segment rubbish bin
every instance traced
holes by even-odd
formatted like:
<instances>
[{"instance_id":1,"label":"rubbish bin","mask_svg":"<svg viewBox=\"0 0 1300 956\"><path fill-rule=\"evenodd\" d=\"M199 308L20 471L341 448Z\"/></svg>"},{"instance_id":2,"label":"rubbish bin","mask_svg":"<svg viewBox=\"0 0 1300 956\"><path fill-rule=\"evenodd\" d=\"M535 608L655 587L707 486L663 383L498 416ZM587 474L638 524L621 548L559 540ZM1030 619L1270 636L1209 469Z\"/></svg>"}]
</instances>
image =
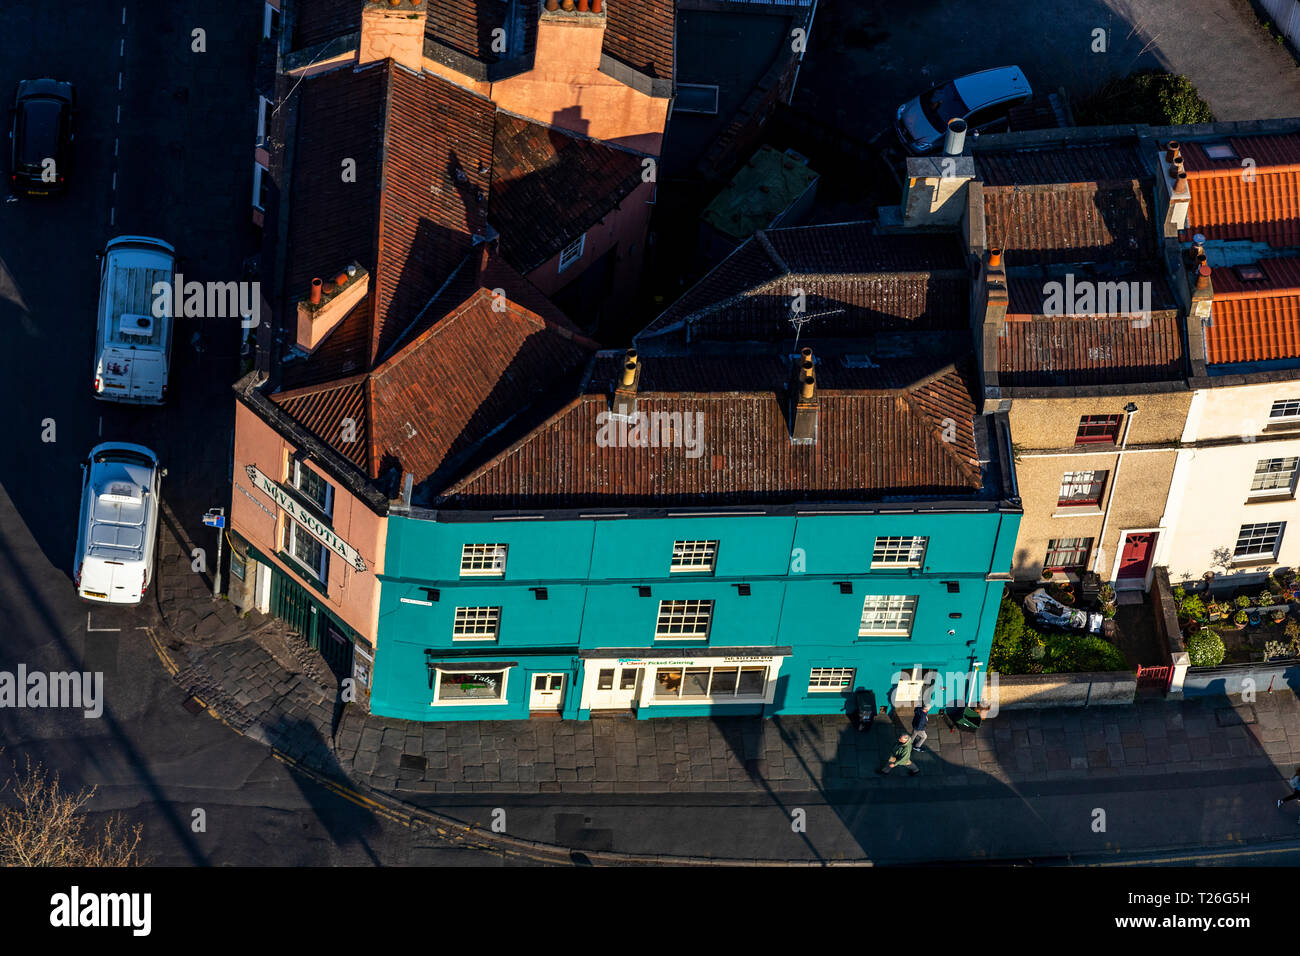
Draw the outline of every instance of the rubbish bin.
<instances>
[{"instance_id":1,"label":"rubbish bin","mask_svg":"<svg viewBox=\"0 0 1300 956\"><path fill-rule=\"evenodd\" d=\"M873 690L860 689L855 692L855 722L857 731L865 731L869 728L876 713L876 701Z\"/></svg>"}]
</instances>

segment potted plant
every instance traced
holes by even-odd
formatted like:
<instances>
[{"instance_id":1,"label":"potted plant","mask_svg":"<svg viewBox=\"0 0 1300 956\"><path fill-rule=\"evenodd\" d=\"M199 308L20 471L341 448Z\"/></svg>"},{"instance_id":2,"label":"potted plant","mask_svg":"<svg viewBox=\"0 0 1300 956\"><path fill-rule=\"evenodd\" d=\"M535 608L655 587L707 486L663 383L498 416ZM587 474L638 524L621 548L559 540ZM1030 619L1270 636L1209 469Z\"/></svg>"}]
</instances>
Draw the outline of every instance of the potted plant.
<instances>
[{"instance_id":1,"label":"potted plant","mask_svg":"<svg viewBox=\"0 0 1300 956\"><path fill-rule=\"evenodd\" d=\"M1236 629L1243 630L1246 628L1248 621L1248 613L1243 609L1236 612L1233 619Z\"/></svg>"},{"instance_id":2,"label":"potted plant","mask_svg":"<svg viewBox=\"0 0 1300 956\"><path fill-rule=\"evenodd\" d=\"M1271 618L1275 624L1281 624L1286 620L1287 614L1286 610L1280 608L1271 612Z\"/></svg>"},{"instance_id":3,"label":"potted plant","mask_svg":"<svg viewBox=\"0 0 1300 956\"><path fill-rule=\"evenodd\" d=\"M1300 641L1300 620L1297 620L1295 616L1291 615L1287 619L1284 629L1284 634L1288 641L1292 643L1293 645Z\"/></svg>"},{"instance_id":4,"label":"potted plant","mask_svg":"<svg viewBox=\"0 0 1300 956\"><path fill-rule=\"evenodd\" d=\"M1113 619L1117 612L1117 608L1115 604L1112 603L1102 604L1101 612L1104 618L1108 620Z\"/></svg>"},{"instance_id":5,"label":"potted plant","mask_svg":"<svg viewBox=\"0 0 1300 956\"><path fill-rule=\"evenodd\" d=\"M1265 644L1265 650L1264 655L1266 660L1270 660L1289 656L1290 652L1290 646L1286 643L1278 641L1267 641Z\"/></svg>"},{"instance_id":6,"label":"potted plant","mask_svg":"<svg viewBox=\"0 0 1300 956\"><path fill-rule=\"evenodd\" d=\"M1262 608L1272 606L1275 602L1272 594L1269 590L1264 590L1257 595L1256 600L1256 606Z\"/></svg>"},{"instance_id":7,"label":"potted plant","mask_svg":"<svg viewBox=\"0 0 1300 956\"><path fill-rule=\"evenodd\" d=\"M1211 622L1219 621L1224 615L1224 606L1214 600L1210 600L1206 605L1207 618Z\"/></svg>"},{"instance_id":8,"label":"potted plant","mask_svg":"<svg viewBox=\"0 0 1300 956\"><path fill-rule=\"evenodd\" d=\"M1243 611L1247 608L1251 606L1251 598L1247 595L1242 594L1236 597L1233 602L1235 606L1239 611Z\"/></svg>"},{"instance_id":9,"label":"potted plant","mask_svg":"<svg viewBox=\"0 0 1300 956\"><path fill-rule=\"evenodd\" d=\"M1207 614L1206 607L1201 597L1196 594L1191 594L1186 597L1181 606L1181 611L1189 616L1193 620L1203 623L1207 621Z\"/></svg>"}]
</instances>

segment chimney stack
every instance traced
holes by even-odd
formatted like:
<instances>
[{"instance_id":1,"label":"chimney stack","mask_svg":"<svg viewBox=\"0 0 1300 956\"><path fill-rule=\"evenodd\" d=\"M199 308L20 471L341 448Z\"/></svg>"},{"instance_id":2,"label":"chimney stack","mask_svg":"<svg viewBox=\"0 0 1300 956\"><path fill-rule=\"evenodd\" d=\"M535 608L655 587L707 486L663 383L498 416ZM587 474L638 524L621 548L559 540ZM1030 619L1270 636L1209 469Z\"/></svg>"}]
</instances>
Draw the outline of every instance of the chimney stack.
<instances>
[{"instance_id":1,"label":"chimney stack","mask_svg":"<svg viewBox=\"0 0 1300 956\"><path fill-rule=\"evenodd\" d=\"M955 118L948 121L944 142L944 154L950 156L956 156L961 155L964 149L964 142L967 130L967 124L965 120L959 118Z\"/></svg>"},{"instance_id":2,"label":"chimney stack","mask_svg":"<svg viewBox=\"0 0 1300 956\"><path fill-rule=\"evenodd\" d=\"M1191 304L1190 313L1191 317L1206 322L1211 318L1211 312L1213 297L1213 288L1211 276L1212 270L1208 264L1201 262L1196 270L1194 283L1191 294Z\"/></svg>"},{"instance_id":3,"label":"chimney stack","mask_svg":"<svg viewBox=\"0 0 1300 956\"><path fill-rule=\"evenodd\" d=\"M1162 232L1166 238L1176 237L1187 225L1191 199L1188 179L1179 143L1172 140L1166 143L1159 156L1160 172L1157 179L1158 186L1163 186L1161 198L1165 200L1165 213Z\"/></svg>"},{"instance_id":4,"label":"chimney stack","mask_svg":"<svg viewBox=\"0 0 1300 956\"><path fill-rule=\"evenodd\" d=\"M641 369L636 349L631 348L626 351L619 381L614 391L611 414L620 418L630 418L636 414L636 401Z\"/></svg>"},{"instance_id":5,"label":"chimney stack","mask_svg":"<svg viewBox=\"0 0 1300 956\"><path fill-rule=\"evenodd\" d=\"M367 0L362 10L360 37L357 54L357 66L390 58L402 65L418 73L423 70L425 28L427 16L427 4L420 0Z\"/></svg>"},{"instance_id":6,"label":"chimney stack","mask_svg":"<svg viewBox=\"0 0 1300 956\"><path fill-rule=\"evenodd\" d=\"M818 401L816 386L815 362L811 348L804 348L795 361L794 379L791 400L792 404L791 421L791 442L798 444L815 444L817 437L818 413Z\"/></svg>"}]
</instances>

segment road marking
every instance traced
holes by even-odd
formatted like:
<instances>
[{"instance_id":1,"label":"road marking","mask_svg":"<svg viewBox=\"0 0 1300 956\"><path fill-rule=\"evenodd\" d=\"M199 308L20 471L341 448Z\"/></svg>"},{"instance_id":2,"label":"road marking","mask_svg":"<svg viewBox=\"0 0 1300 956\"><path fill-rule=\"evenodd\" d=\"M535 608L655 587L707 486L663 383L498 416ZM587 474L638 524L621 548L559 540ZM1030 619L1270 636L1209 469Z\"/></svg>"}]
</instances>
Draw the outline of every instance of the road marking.
<instances>
[{"instance_id":1,"label":"road marking","mask_svg":"<svg viewBox=\"0 0 1300 956\"><path fill-rule=\"evenodd\" d=\"M120 103L116 109L116 123L120 124L120 120L121 110Z\"/></svg>"},{"instance_id":2,"label":"road marking","mask_svg":"<svg viewBox=\"0 0 1300 956\"><path fill-rule=\"evenodd\" d=\"M99 420L98 433L99 437L102 437L102 431L103 419L100 415Z\"/></svg>"},{"instance_id":3,"label":"road marking","mask_svg":"<svg viewBox=\"0 0 1300 956\"><path fill-rule=\"evenodd\" d=\"M124 37L120 42L119 56L124 56Z\"/></svg>"},{"instance_id":4,"label":"road marking","mask_svg":"<svg viewBox=\"0 0 1300 956\"><path fill-rule=\"evenodd\" d=\"M116 184L117 174L115 170L112 177L112 190L115 191L116 189Z\"/></svg>"},{"instance_id":5,"label":"road marking","mask_svg":"<svg viewBox=\"0 0 1300 956\"><path fill-rule=\"evenodd\" d=\"M119 91L122 89L122 73L123 72L119 71L118 79L118 83L117 87Z\"/></svg>"},{"instance_id":6,"label":"road marking","mask_svg":"<svg viewBox=\"0 0 1300 956\"><path fill-rule=\"evenodd\" d=\"M115 207L112 207L110 211L110 225L115 225Z\"/></svg>"},{"instance_id":7,"label":"road marking","mask_svg":"<svg viewBox=\"0 0 1300 956\"><path fill-rule=\"evenodd\" d=\"M119 139L115 136L114 151L114 157L118 156L119 148Z\"/></svg>"},{"instance_id":8,"label":"road marking","mask_svg":"<svg viewBox=\"0 0 1300 956\"><path fill-rule=\"evenodd\" d=\"M1143 860L1104 862L1091 865L1105 867L1128 866L1148 866L1160 863L1173 863L1200 860L1230 859L1246 855L1258 855L1284 853L1294 853L1298 850L1295 845L1270 848L1253 848L1248 846L1238 850L1205 854L1195 853Z\"/></svg>"},{"instance_id":9,"label":"road marking","mask_svg":"<svg viewBox=\"0 0 1300 956\"><path fill-rule=\"evenodd\" d=\"M124 6L122 9L122 24L124 25L126 21L126 16L127 8Z\"/></svg>"},{"instance_id":10,"label":"road marking","mask_svg":"<svg viewBox=\"0 0 1300 956\"><path fill-rule=\"evenodd\" d=\"M87 632L120 632L121 628L95 628L91 627L91 612L88 612L87 617L87 624L86 628Z\"/></svg>"}]
</instances>

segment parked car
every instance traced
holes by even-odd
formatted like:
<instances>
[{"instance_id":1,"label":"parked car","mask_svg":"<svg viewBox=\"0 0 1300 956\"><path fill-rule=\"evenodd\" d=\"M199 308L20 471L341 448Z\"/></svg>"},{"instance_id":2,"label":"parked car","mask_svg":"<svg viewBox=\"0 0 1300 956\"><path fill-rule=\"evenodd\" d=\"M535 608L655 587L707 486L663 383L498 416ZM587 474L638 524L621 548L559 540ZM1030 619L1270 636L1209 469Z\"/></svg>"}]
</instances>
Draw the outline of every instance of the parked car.
<instances>
[{"instance_id":1,"label":"parked car","mask_svg":"<svg viewBox=\"0 0 1300 956\"><path fill-rule=\"evenodd\" d=\"M1082 631L1093 634L1099 634L1104 617L1100 612L1089 612L1065 606L1049 596L1045 589L1039 588L1025 597L1024 606L1026 613L1037 623L1058 629Z\"/></svg>"},{"instance_id":2,"label":"parked car","mask_svg":"<svg viewBox=\"0 0 1300 956\"><path fill-rule=\"evenodd\" d=\"M1033 95L1029 84L1019 66L1007 66L974 73L938 86L900 106L896 115L896 133L905 149L917 155L929 154L941 148L949 120L962 119L967 123L969 135L1004 129L1010 109L1029 101Z\"/></svg>"},{"instance_id":3,"label":"parked car","mask_svg":"<svg viewBox=\"0 0 1300 956\"><path fill-rule=\"evenodd\" d=\"M91 601L120 604L141 603L153 578L159 515L160 482L167 470L159 468L156 455L142 445L109 442L94 446L83 466L83 492L73 579L80 597Z\"/></svg>"},{"instance_id":4,"label":"parked car","mask_svg":"<svg viewBox=\"0 0 1300 956\"><path fill-rule=\"evenodd\" d=\"M55 194L64 190L71 165L71 147L74 137L73 122L76 100L75 90L72 84L47 78L22 81L18 85L11 113L10 187L12 191L33 195Z\"/></svg>"},{"instance_id":5,"label":"parked car","mask_svg":"<svg viewBox=\"0 0 1300 956\"><path fill-rule=\"evenodd\" d=\"M166 398L173 336L173 306L155 310L155 288L160 282L170 288L174 283L175 251L171 244L159 239L142 236L119 236L108 243L101 258L101 278L93 385L95 398L131 404L162 404Z\"/></svg>"}]
</instances>

